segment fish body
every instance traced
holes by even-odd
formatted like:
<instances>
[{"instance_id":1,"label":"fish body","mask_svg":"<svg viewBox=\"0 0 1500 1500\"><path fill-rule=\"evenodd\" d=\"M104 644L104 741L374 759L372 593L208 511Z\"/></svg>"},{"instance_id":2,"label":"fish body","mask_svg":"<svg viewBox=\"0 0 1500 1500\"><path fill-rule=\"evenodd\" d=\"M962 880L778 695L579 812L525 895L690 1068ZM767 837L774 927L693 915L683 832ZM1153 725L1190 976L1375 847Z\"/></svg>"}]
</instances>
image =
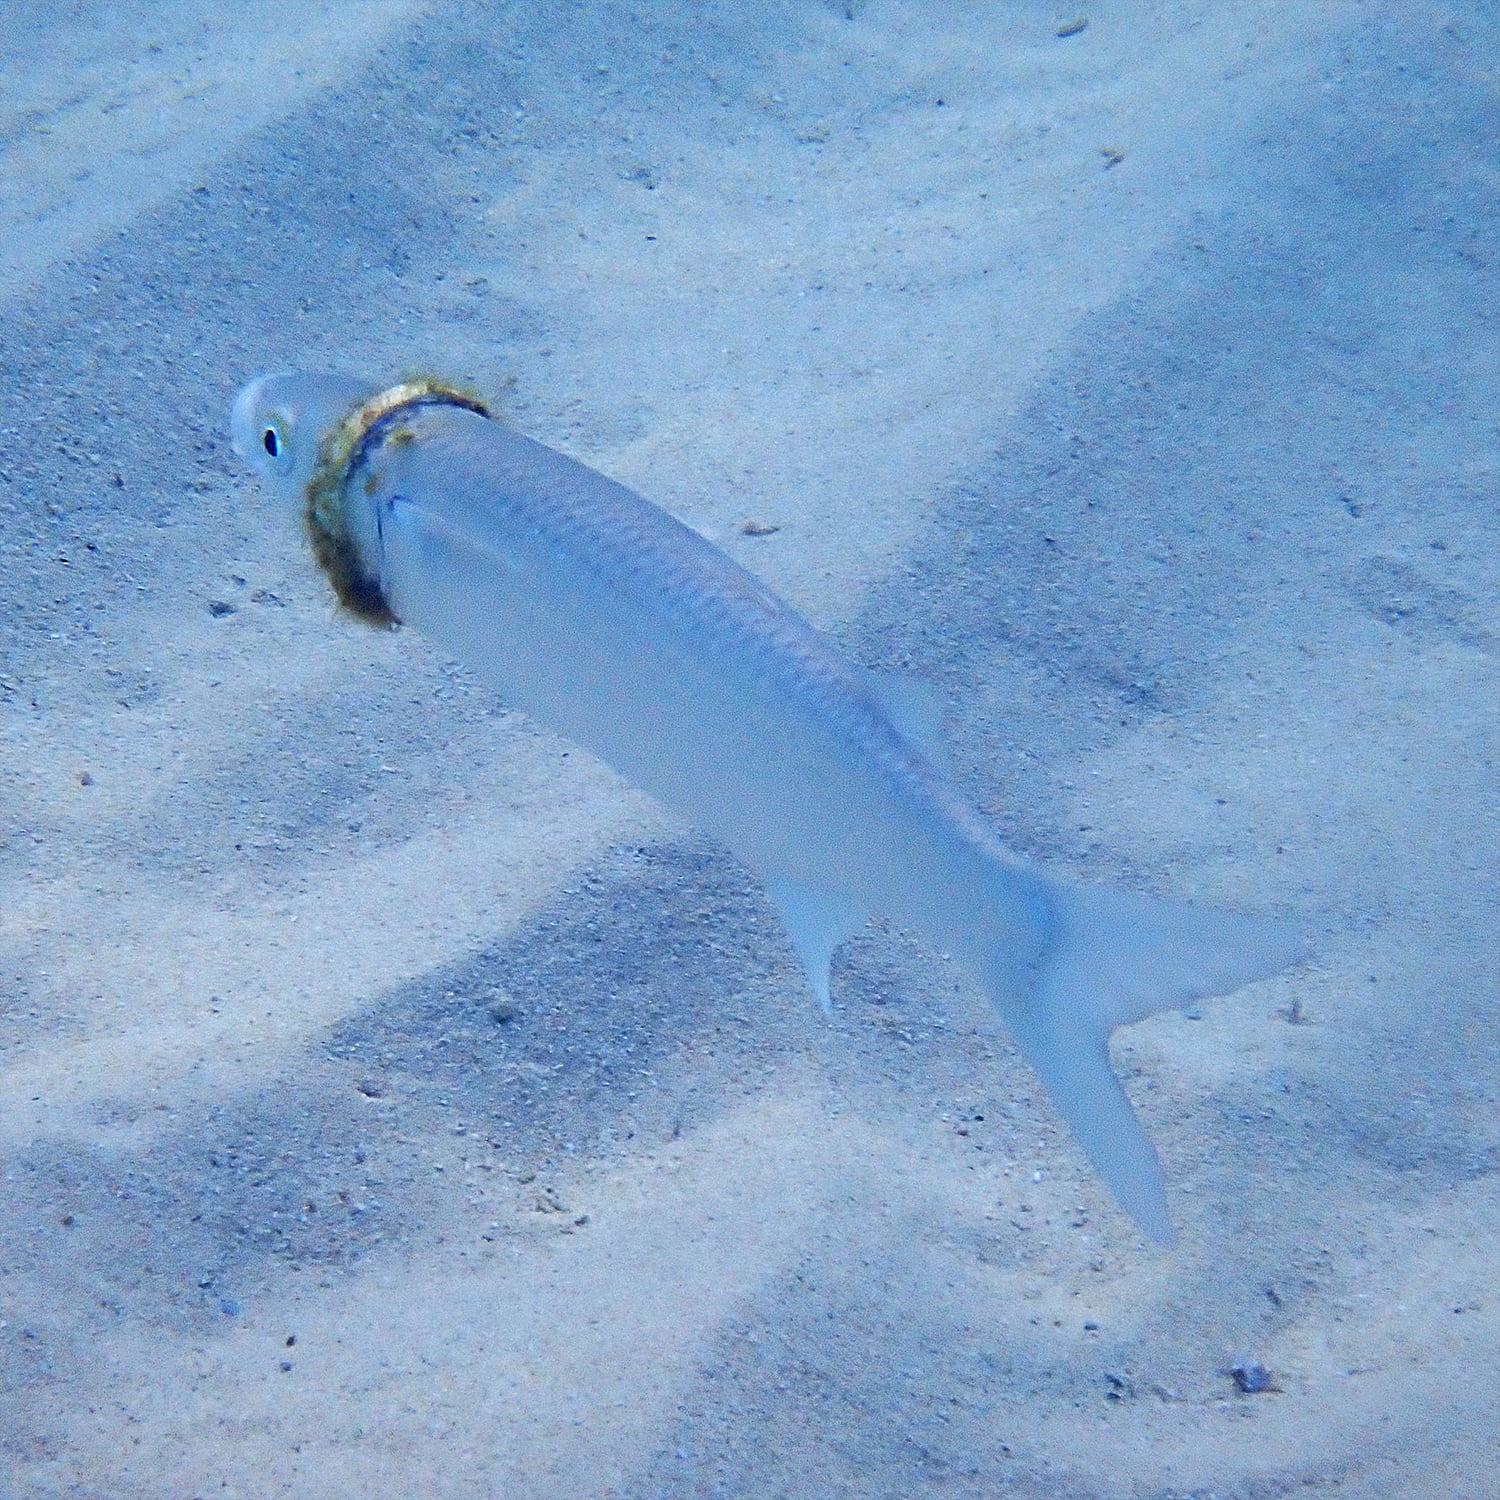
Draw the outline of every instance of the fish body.
<instances>
[{"instance_id":1,"label":"fish body","mask_svg":"<svg viewBox=\"0 0 1500 1500\"><path fill-rule=\"evenodd\" d=\"M764 878L821 1003L828 1004L828 963L839 940L872 914L912 927L966 963L984 985L1097 1167L1145 1231L1164 1243L1172 1237L1158 1163L1110 1067L1106 1041L1112 1026L1273 973L1296 955L1297 941L1279 924L1064 884L1009 855L936 769L908 707L845 661L822 635L728 555L629 488L439 392L370 399L370 388L338 377L271 376L245 387L231 421L236 448L284 490L309 489L324 525L341 526L342 592L428 636L523 711L575 741L730 849Z\"/></svg>"},{"instance_id":2,"label":"fish body","mask_svg":"<svg viewBox=\"0 0 1500 1500\"><path fill-rule=\"evenodd\" d=\"M472 412L440 405L406 418L403 443L374 447L352 479L376 514L377 544L371 551L381 590L396 617L452 650L511 703L595 753L631 781L721 841L766 878L823 890L865 913L913 919L933 938L957 943L981 913L956 910L952 897L973 887L975 869L992 855L992 842L911 741L896 730L866 684L815 630L744 568L669 514L584 465ZM1013 924L1017 945L1029 943L1036 923L1028 911Z\"/></svg>"}]
</instances>

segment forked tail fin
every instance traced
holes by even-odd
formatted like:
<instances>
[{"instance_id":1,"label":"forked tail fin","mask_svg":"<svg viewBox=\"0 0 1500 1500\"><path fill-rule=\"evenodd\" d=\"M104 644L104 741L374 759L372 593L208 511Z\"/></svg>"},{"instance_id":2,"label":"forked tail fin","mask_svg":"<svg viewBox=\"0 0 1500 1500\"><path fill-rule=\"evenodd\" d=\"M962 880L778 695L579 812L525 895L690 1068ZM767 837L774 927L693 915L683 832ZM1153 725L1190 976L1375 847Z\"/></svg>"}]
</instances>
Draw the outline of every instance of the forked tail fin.
<instances>
[{"instance_id":1,"label":"forked tail fin","mask_svg":"<svg viewBox=\"0 0 1500 1500\"><path fill-rule=\"evenodd\" d=\"M1159 1243L1170 1244L1176 1239L1165 1199L1161 1166L1110 1064L1107 1039L1114 1027L1231 990L1279 971L1304 953L1302 942L1290 927L1276 921L1222 913L1144 896L1044 881L1052 921L1048 941L1031 972L1029 989L1019 991L1002 954L993 956L992 993L1028 1061L1035 1068L1094 1166L1144 1232Z\"/></svg>"}]
</instances>

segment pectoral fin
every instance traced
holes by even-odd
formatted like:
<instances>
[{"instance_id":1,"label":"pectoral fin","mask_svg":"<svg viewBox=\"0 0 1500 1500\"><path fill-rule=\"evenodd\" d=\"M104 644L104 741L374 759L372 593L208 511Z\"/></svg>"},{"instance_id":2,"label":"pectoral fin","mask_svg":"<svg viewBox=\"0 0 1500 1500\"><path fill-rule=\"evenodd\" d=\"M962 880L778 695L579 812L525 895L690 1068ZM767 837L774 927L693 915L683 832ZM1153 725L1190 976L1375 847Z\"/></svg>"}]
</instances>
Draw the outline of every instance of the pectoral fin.
<instances>
[{"instance_id":1,"label":"pectoral fin","mask_svg":"<svg viewBox=\"0 0 1500 1500\"><path fill-rule=\"evenodd\" d=\"M768 894L779 912L791 942L803 964L814 997L825 1014L831 1013L830 975L832 954L838 945L863 922L865 916L846 897L794 881L768 880Z\"/></svg>"}]
</instances>

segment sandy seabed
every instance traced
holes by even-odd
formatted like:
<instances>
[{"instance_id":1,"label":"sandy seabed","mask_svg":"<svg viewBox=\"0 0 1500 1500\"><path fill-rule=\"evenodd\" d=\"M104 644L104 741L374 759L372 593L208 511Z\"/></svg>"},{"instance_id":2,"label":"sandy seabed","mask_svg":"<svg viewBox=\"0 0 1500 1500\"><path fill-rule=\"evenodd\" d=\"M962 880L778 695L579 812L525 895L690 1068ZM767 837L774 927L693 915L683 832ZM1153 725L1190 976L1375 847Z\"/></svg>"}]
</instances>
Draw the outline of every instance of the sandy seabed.
<instances>
[{"instance_id":1,"label":"sandy seabed","mask_svg":"<svg viewBox=\"0 0 1500 1500\"><path fill-rule=\"evenodd\" d=\"M0 57L0 736L0 1495L22 1497L1033 1497L1037 1500L1500 1495L1500 1118L1497 450L1500 22L1492 6L1281 3L582 5L130 0L15 9ZM758 883L582 754L518 718L408 633L375 634L335 617L296 532L240 473L224 439L229 397L247 375L284 366L451 371L494 393L511 421L665 503L784 593L861 663L917 671L943 692L956 776L1017 849L1079 877L1297 917L1316 942L1311 965L1229 999L1122 1031L1115 1056L1166 1162L1182 1245L1148 1249L1090 1174L975 989L900 931L869 930L841 953L831 1022L816 1014Z\"/></svg>"}]
</instances>

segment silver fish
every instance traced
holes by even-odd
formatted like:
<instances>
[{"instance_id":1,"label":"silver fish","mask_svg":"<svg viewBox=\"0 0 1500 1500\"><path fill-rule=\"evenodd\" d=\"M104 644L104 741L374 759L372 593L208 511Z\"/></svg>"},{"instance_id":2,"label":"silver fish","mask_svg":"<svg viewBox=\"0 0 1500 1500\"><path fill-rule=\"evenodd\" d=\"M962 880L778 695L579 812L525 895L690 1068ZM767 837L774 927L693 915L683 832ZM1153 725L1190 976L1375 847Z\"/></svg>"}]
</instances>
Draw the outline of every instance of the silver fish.
<instances>
[{"instance_id":1,"label":"silver fish","mask_svg":"<svg viewBox=\"0 0 1500 1500\"><path fill-rule=\"evenodd\" d=\"M872 914L912 928L961 959L986 990L1095 1167L1143 1231L1165 1245L1174 1239L1159 1163L1109 1063L1108 1038L1114 1027L1270 976L1300 956L1300 941L1284 923L1064 882L1008 854L934 765L930 729L908 698L881 690L760 581L703 538L631 490L490 418L476 398L433 380L384 389L342 375L276 374L250 381L233 403L232 445L276 492L303 505L311 544L344 605L367 618L409 624L454 654L517 707L581 745L729 848L763 877L820 1003L828 1006L830 958L841 939Z\"/></svg>"}]
</instances>

